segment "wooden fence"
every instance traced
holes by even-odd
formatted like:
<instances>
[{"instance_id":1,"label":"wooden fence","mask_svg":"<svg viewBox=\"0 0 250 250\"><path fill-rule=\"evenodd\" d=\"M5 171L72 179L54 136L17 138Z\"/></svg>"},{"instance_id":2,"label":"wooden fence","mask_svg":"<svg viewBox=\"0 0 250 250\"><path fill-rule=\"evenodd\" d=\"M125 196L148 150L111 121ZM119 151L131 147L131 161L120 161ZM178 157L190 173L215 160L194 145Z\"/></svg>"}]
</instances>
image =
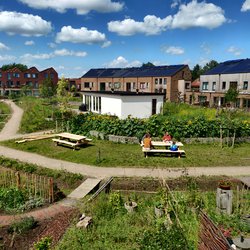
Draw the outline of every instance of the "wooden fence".
<instances>
[{"instance_id":1,"label":"wooden fence","mask_svg":"<svg viewBox=\"0 0 250 250\"><path fill-rule=\"evenodd\" d=\"M26 189L29 195L30 196L43 198L45 202L49 202L50 203L54 202L54 201L53 178L26 173L21 173L17 171L0 169L0 187L16 187L20 189Z\"/></svg>"}]
</instances>

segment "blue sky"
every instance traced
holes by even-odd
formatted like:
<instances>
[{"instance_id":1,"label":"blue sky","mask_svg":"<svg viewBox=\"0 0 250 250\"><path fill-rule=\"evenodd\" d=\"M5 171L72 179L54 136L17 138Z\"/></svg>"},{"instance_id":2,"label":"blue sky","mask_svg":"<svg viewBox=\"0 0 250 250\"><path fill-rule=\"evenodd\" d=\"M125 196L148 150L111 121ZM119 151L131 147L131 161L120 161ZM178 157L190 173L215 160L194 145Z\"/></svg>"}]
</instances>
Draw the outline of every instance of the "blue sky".
<instances>
[{"instance_id":1,"label":"blue sky","mask_svg":"<svg viewBox=\"0 0 250 250\"><path fill-rule=\"evenodd\" d=\"M74 0L0 0L0 66L11 63L23 63L29 67L35 66L40 70L50 67L54 67L60 76L71 77L80 77L91 68L112 67L126 67L139 66L149 61L157 65L189 64L191 70L196 63L203 65L213 59L219 62L241 58L250 58L250 0L209 0L205 1L193 0Z\"/></svg>"}]
</instances>

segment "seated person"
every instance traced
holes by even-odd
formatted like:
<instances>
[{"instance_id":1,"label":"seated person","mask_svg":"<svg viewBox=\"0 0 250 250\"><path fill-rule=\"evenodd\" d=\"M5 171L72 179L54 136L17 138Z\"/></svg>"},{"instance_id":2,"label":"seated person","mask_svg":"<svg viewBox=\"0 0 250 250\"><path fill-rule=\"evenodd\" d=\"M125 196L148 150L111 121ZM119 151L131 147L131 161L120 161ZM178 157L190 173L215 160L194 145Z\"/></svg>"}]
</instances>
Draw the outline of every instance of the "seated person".
<instances>
[{"instance_id":1,"label":"seated person","mask_svg":"<svg viewBox=\"0 0 250 250\"><path fill-rule=\"evenodd\" d=\"M147 149L151 149L152 147L150 134L146 134L143 141L143 147Z\"/></svg>"},{"instance_id":2,"label":"seated person","mask_svg":"<svg viewBox=\"0 0 250 250\"><path fill-rule=\"evenodd\" d=\"M171 141L172 140L172 136L167 132L166 132L163 137L162 139L164 142Z\"/></svg>"},{"instance_id":3,"label":"seated person","mask_svg":"<svg viewBox=\"0 0 250 250\"><path fill-rule=\"evenodd\" d=\"M174 140L171 146L170 145L170 150L173 151L178 151L178 146L177 146L175 141Z\"/></svg>"}]
</instances>

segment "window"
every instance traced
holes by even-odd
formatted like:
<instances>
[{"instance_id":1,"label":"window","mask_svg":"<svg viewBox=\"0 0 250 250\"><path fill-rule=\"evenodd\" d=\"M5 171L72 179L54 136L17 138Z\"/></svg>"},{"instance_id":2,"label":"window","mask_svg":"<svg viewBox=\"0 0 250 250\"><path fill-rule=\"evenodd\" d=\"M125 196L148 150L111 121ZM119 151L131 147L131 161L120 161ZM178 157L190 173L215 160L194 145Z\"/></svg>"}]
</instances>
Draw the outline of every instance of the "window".
<instances>
[{"instance_id":1,"label":"window","mask_svg":"<svg viewBox=\"0 0 250 250\"><path fill-rule=\"evenodd\" d=\"M222 89L226 89L226 82L222 82Z\"/></svg>"},{"instance_id":2,"label":"window","mask_svg":"<svg viewBox=\"0 0 250 250\"><path fill-rule=\"evenodd\" d=\"M52 73L50 73L50 78L53 79L54 78L54 74Z\"/></svg>"},{"instance_id":3,"label":"window","mask_svg":"<svg viewBox=\"0 0 250 250\"><path fill-rule=\"evenodd\" d=\"M120 82L115 82L114 84L114 88L117 89L119 89L121 85Z\"/></svg>"},{"instance_id":4,"label":"window","mask_svg":"<svg viewBox=\"0 0 250 250\"><path fill-rule=\"evenodd\" d=\"M33 73L32 76L32 78L37 78L39 76L37 74Z\"/></svg>"},{"instance_id":5,"label":"window","mask_svg":"<svg viewBox=\"0 0 250 250\"><path fill-rule=\"evenodd\" d=\"M162 78L159 79L159 84L162 84L163 80L162 82Z\"/></svg>"},{"instance_id":6,"label":"window","mask_svg":"<svg viewBox=\"0 0 250 250\"><path fill-rule=\"evenodd\" d=\"M248 88L248 81L244 81L243 86L243 90L247 90Z\"/></svg>"},{"instance_id":7,"label":"window","mask_svg":"<svg viewBox=\"0 0 250 250\"><path fill-rule=\"evenodd\" d=\"M133 89L136 89L136 84L137 83L133 82Z\"/></svg>"},{"instance_id":8,"label":"window","mask_svg":"<svg viewBox=\"0 0 250 250\"><path fill-rule=\"evenodd\" d=\"M202 85L202 90L208 90L208 82L203 82Z\"/></svg>"},{"instance_id":9,"label":"window","mask_svg":"<svg viewBox=\"0 0 250 250\"><path fill-rule=\"evenodd\" d=\"M212 86L212 90L215 91L216 86L216 82L213 82Z\"/></svg>"},{"instance_id":10,"label":"window","mask_svg":"<svg viewBox=\"0 0 250 250\"><path fill-rule=\"evenodd\" d=\"M17 81L16 84L17 87L21 86L20 85L20 81Z\"/></svg>"},{"instance_id":11,"label":"window","mask_svg":"<svg viewBox=\"0 0 250 250\"><path fill-rule=\"evenodd\" d=\"M155 84L158 84L158 78L155 79Z\"/></svg>"},{"instance_id":12,"label":"window","mask_svg":"<svg viewBox=\"0 0 250 250\"><path fill-rule=\"evenodd\" d=\"M2 77L2 72L0 72L0 77Z\"/></svg>"},{"instance_id":13,"label":"window","mask_svg":"<svg viewBox=\"0 0 250 250\"><path fill-rule=\"evenodd\" d=\"M85 97L85 102L87 110L91 111L91 96L87 95Z\"/></svg>"},{"instance_id":14,"label":"window","mask_svg":"<svg viewBox=\"0 0 250 250\"><path fill-rule=\"evenodd\" d=\"M190 85L190 83L189 82L185 82L185 89L189 89Z\"/></svg>"},{"instance_id":15,"label":"window","mask_svg":"<svg viewBox=\"0 0 250 250\"><path fill-rule=\"evenodd\" d=\"M155 89L155 93L158 93L158 89Z\"/></svg>"},{"instance_id":16,"label":"window","mask_svg":"<svg viewBox=\"0 0 250 250\"><path fill-rule=\"evenodd\" d=\"M109 82L108 85L111 90L112 87L112 82Z\"/></svg>"},{"instance_id":17,"label":"window","mask_svg":"<svg viewBox=\"0 0 250 250\"><path fill-rule=\"evenodd\" d=\"M34 88L37 89L38 89L38 82L35 82L34 84Z\"/></svg>"},{"instance_id":18,"label":"window","mask_svg":"<svg viewBox=\"0 0 250 250\"><path fill-rule=\"evenodd\" d=\"M167 78L164 78L164 85L168 84L167 83Z\"/></svg>"},{"instance_id":19,"label":"window","mask_svg":"<svg viewBox=\"0 0 250 250\"><path fill-rule=\"evenodd\" d=\"M48 78L48 73L44 73L44 78Z\"/></svg>"},{"instance_id":20,"label":"window","mask_svg":"<svg viewBox=\"0 0 250 250\"><path fill-rule=\"evenodd\" d=\"M7 73L7 79L11 79L11 73Z\"/></svg>"},{"instance_id":21,"label":"window","mask_svg":"<svg viewBox=\"0 0 250 250\"><path fill-rule=\"evenodd\" d=\"M84 82L84 88L89 88L90 87L90 83L88 82Z\"/></svg>"},{"instance_id":22,"label":"window","mask_svg":"<svg viewBox=\"0 0 250 250\"><path fill-rule=\"evenodd\" d=\"M2 82L0 80L0 87L2 87Z\"/></svg>"},{"instance_id":23,"label":"window","mask_svg":"<svg viewBox=\"0 0 250 250\"><path fill-rule=\"evenodd\" d=\"M146 86L144 82L141 82L140 85L140 89L145 89L146 87Z\"/></svg>"},{"instance_id":24,"label":"window","mask_svg":"<svg viewBox=\"0 0 250 250\"><path fill-rule=\"evenodd\" d=\"M13 73L13 77L18 78L20 77L20 74L18 73Z\"/></svg>"}]
</instances>

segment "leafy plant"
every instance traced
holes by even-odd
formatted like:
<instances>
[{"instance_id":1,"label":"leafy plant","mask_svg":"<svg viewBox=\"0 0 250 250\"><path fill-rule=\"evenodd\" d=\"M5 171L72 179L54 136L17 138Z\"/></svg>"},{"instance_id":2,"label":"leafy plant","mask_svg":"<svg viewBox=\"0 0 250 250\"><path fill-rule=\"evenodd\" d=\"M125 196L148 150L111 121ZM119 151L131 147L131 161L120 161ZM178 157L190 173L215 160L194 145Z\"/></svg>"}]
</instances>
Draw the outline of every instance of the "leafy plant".
<instances>
[{"instance_id":1,"label":"leafy plant","mask_svg":"<svg viewBox=\"0 0 250 250\"><path fill-rule=\"evenodd\" d=\"M10 233L14 233L21 234L26 232L31 229L32 229L37 226L37 221L33 218L35 217L29 216L31 217L25 217L20 220L21 221L14 222L9 226L8 231Z\"/></svg>"},{"instance_id":2,"label":"leafy plant","mask_svg":"<svg viewBox=\"0 0 250 250\"><path fill-rule=\"evenodd\" d=\"M50 236L46 237L43 238L39 241L34 244L34 249L37 250L49 250L51 246L52 242L52 237L48 237Z\"/></svg>"},{"instance_id":3,"label":"leafy plant","mask_svg":"<svg viewBox=\"0 0 250 250\"><path fill-rule=\"evenodd\" d=\"M120 210L123 206L123 199L120 193L121 192L112 192L109 197L109 202L111 205L113 210L116 211Z\"/></svg>"}]
</instances>

